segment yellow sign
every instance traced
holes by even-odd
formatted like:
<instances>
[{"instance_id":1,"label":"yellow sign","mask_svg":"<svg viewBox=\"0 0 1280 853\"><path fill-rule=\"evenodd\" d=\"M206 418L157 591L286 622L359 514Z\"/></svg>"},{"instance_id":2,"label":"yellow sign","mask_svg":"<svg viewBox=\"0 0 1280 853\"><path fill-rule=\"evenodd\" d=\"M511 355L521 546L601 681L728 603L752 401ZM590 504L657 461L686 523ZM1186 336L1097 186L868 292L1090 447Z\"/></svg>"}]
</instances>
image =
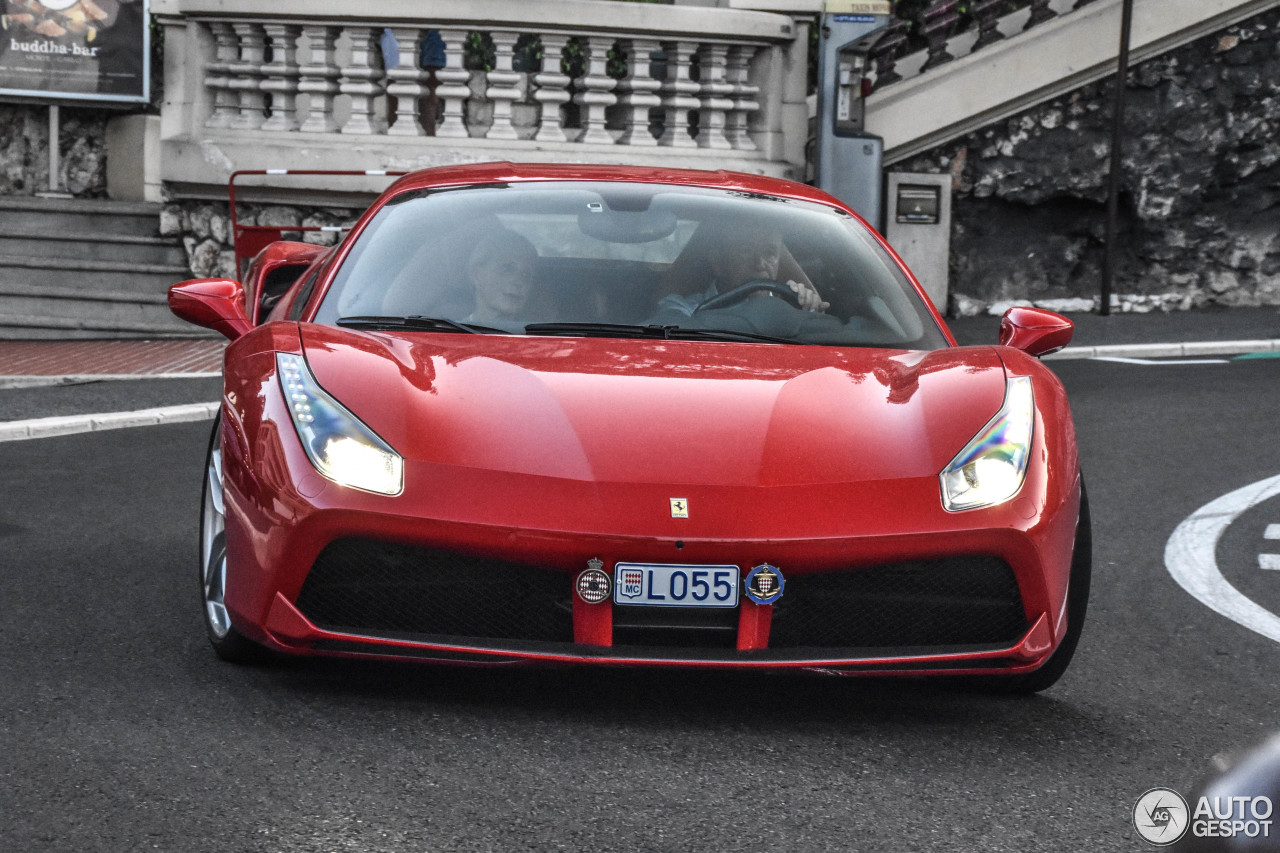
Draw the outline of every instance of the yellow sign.
<instances>
[{"instance_id":1,"label":"yellow sign","mask_svg":"<svg viewBox=\"0 0 1280 853\"><path fill-rule=\"evenodd\" d=\"M888 15L891 11L891 0L826 0L825 7L826 14L882 15Z\"/></svg>"}]
</instances>

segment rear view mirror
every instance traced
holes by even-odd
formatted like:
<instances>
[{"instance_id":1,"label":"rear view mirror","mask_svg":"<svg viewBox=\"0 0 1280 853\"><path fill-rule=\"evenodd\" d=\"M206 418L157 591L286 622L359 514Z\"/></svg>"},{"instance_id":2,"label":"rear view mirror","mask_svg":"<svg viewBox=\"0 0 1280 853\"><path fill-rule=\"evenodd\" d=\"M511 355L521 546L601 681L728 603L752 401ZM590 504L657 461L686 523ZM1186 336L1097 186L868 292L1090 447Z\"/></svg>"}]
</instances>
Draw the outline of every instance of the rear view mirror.
<instances>
[{"instance_id":1,"label":"rear view mirror","mask_svg":"<svg viewBox=\"0 0 1280 853\"><path fill-rule=\"evenodd\" d=\"M176 284L169 288L168 303L171 311L180 318L196 325L214 330L234 341L252 328L244 309L244 290L239 282L229 279L195 279Z\"/></svg>"},{"instance_id":2,"label":"rear view mirror","mask_svg":"<svg viewBox=\"0 0 1280 853\"><path fill-rule=\"evenodd\" d=\"M586 235L605 242L628 244L643 244L663 239L674 233L678 225L678 219L674 213L668 210L621 211L613 210L602 205L590 206L589 212L579 214L578 220L580 229Z\"/></svg>"},{"instance_id":3,"label":"rear view mirror","mask_svg":"<svg viewBox=\"0 0 1280 853\"><path fill-rule=\"evenodd\" d=\"M1016 306L1006 311L1000 323L999 344L1019 349L1033 356L1039 357L1063 349L1070 341L1074 332L1074 324L1064 316L1047 310L1031 307Z\"/></svg>"}]
</instances>

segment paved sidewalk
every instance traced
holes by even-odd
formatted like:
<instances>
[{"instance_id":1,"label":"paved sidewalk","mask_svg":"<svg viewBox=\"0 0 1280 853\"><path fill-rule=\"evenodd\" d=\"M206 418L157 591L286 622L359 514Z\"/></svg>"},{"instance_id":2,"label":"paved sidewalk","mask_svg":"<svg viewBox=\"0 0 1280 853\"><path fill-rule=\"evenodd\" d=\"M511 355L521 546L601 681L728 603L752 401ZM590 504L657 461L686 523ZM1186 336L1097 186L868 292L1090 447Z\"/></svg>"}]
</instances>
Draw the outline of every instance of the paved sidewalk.
<instances>
[{"instance_id":1,"label":"paved sidewalk","mask_svg":"<svg viewBox=\"0 0 1280 853\"><path fill-rule=\"evenodd\" d=\"M117 378L164 377L202 378L221 375L222 354L226 341L220 338L195 339L134 340L16 341L0 341L0 387L18 387L51 384L58 379L69 381L90 377L97 379Z\"/></svg>"}]
</instances>

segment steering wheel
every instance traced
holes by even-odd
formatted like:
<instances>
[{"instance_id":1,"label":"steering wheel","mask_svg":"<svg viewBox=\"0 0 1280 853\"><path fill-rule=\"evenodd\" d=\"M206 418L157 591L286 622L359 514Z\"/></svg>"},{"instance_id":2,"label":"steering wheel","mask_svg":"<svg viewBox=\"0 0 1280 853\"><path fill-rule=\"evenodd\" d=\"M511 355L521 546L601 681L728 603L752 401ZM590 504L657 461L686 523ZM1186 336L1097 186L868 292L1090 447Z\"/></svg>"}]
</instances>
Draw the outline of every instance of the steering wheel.
<instances>
[{"instance_id":1,"label":"steering wheel","mask_svg":"<svg viewBox=\"0 0 1280 853\"><path fill-rule=\"evenodd\" d=\"M752 279L738 286L710 298L698 306L695 311L724 308L741 302L753 293L768 292L783 299L797 309L801 308L798 294L786 284L771 279Z\"/></svg>"}]
</instances>

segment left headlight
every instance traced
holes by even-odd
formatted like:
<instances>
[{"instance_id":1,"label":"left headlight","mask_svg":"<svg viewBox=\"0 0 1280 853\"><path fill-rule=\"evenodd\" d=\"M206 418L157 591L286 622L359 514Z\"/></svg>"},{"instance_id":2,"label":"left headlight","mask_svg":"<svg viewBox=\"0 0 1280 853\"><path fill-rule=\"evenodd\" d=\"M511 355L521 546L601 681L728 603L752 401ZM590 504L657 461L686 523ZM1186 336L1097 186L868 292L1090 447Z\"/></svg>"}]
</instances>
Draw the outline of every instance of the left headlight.
<instances>
[{"instance_id":1,"label":"left headlight","mask_svg":"<svg viewBox=\"0 0 1280 853\"><path fill-rule=\"evenodd\" d=\"M321 388L310 371L303 356L277 353L277 365L280 384L296 431L311 463L325 477L342 485L386 495L398 495L403 489L403 458L340 403Z\"/></svg>"},{"instance_id":2,"label":"left headlight","mask_svg":"<svg viewBox=\"0 0 1280 853\"><path fill-rule=\"evenodd\" d=\"M940 474L942 497L945 508L951 512L995 505L1007 501L1019 491L1025 478L1032 440L1035 411L1031 379L1027 377L1012 377L1007 380L1005 400L1000 410Z\"/></svg>"}]
</instances>

